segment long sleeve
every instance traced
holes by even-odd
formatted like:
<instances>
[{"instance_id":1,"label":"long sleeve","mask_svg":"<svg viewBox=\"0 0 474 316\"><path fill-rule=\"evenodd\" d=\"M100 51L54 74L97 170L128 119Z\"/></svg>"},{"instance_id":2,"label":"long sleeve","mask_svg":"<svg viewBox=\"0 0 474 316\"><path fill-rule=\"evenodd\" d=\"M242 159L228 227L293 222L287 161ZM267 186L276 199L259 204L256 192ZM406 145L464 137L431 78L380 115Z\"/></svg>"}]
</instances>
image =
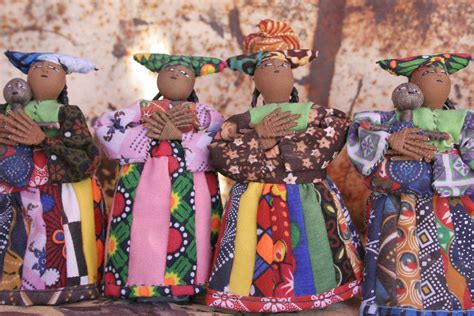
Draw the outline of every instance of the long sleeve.
<instances>
[{"instance_id":1,"label":"long sleeve","mask_svg":"<svg viewBox=\"0 0 474 316\"><path fill-rule=\"evenodd\" d=\"M373 112L364 112L358 113L354 116L354 120L349 128L347 142L347 151L352 163L361 174L366 176L371 174L374 170L384 158L385 154L389 147L388 140L389 133L384 131L371 131L361 127L361 122L366 121L376 125L384 124L393 119L395 116L394 112L381 112L375 111Z\"/></svg>"},{"instance_id":2,"label":"long sleeve","mask_svg":"<svg viewBox=\"0 0 474 316\"><path fill-rule=\"evenodd\" d=\"M199 125L199 129L197 132L193 131L184 133L182 139L182 145L185 151L186 169L191 172L203 172L212 170L209 164L209 153L208 146L219 130L224 120L221 114L210 107L206 105L198 103L195 110Z\"/></svg>"},{"instance_id":3,"label":"long sleeve","mask_svg":"<svg viewBox=\"0 0 474 316\"><path fill-rule=\"evenodd\" d=\"M462 159L469 166L471 170L474 170L474 111L468 111L467 115L466 115L461 135L460 143L459 147Z\"/></svg>"},{"instance_id":4,"label":"long sleeve","mask_svg":"<svg viewBox=\"0 0 474 316\"><path fill-rule=\"evenodd\" d=\"M50 178L53 183L62 183L77 182L85 179L93 175L99 163L99 150L94 143L83 114L77 106L69 105L60 108L58 119L60 126L58 137L54 138L46 138L42 145L45 151Z\"/></svg>"},{"instance_id":5,"label":"long sleeve","mask_svg":"<svg viewBox=\"0 0 474 316\"><path fill-rule=\"evenodd\" d=\"M151 139L146 136L146 130L141 124L141 119L140 100L128 107L117 111L103 114L96 122L94 127L97 139L107 156L111 159L120 160L125 163L143 162L148 159Z\"/></svg>"},{"instance_id":6,"label":"long sleeve","mask_svg":"<svg viewBox=\"0 0 474 316\"><path fill-rule=\"evenodd\" d=\"M239 182L255 181L255 180L275 177L275 167L280 163L275 159L268 159L265 154L265 150L260 142L257 134L255 130L251 129L238 134L237 137L230 139L224 139L222 130L231 124L239 126L248 126L250 119L249 112L242 114L236 115L228 119L222 126L221 130L216 136L209 148L210 160L212 167L227 177Z\"/></svg>"},{"instance_id":7,"label":"long sleeve","mask_svg":"<svg viewBox=\"0 0 474 316\"><path fill-rule=\"evenodd\" d=\"M335 158L344 145L347 129L350 123L343 112L336 109L328 109L317 105L313 105L309 117L308 127L303 131L293 135L283 138L279 146L281 156L286 172L295 172L321 169L325 169L330 162Z\"/></svg>"}]
</instances>

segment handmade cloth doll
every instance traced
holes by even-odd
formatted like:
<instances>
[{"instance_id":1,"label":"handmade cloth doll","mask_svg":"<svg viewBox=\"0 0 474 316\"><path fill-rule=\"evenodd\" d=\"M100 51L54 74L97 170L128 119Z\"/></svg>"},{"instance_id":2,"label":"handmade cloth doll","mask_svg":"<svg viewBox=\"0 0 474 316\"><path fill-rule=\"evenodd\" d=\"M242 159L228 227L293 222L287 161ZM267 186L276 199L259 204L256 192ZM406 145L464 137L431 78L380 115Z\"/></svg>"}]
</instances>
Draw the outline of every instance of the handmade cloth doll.
<instances>
[{"instance_id":1,"label":"handmade cloth doll","mask_svg":"<svg viewBox=\"0 0 474 316\"><path fill-rule=\"evenodd\" d=\"M103 243L105 238L103 197L99 183L93 176L99 161L99 150L94 144L84 116L79 108L68 103L66 85L66 74L74 72L86 73L95 67L88 62L71 56L47 53L29 53L6 51L6 55L12 64L27 75L27 83L18 78L6 85L4 92L8 104L0 105L0 146L2 153L0 165L0 216L2 224L0 230L0 303L16 305L46 304L51 305L96 298L101 275ZM19 160L17 155L19 150L28 150L29 155ZM25 182L11 182L13 176ZM25 168L26 164L31 164L32 168ZM14 153L7 158L9 150Z\"/></svg>"},{"instance_id":2,"label":"handmade cloth doll","mask_svg":"<svg viewBox=\"0 0 474 316\"><path fill-rule=\"evenodd\" d=\"M326 174L326 168L343 146L349 121L341 111L299 101L297 91L294 87L293 69L311 62L316 56L316 52L304 49L290 49L279 51L261 51L232 57L227 60L230 69L254 76L255 88L252 110L230 117L223 125L210 147L211 163L219 172L237 182L231 189L225 210L215 254L206 300L209 305L241 312L286 312L320 308L345 300L358 294L361 277L361 250L358 238L338 189ZM263 96L264 105L255 107L259 93Z\"/></svg>"},{"instance_id":3,"label":"handmade cloth doll","mask_svg":"<svg viewBox=\"0 0 474 316\"><path fill-rule=\"evenodd\" d=\"M399 110L384 112L378 111L357 113L348 135L348 153L355 167L365 178L365 182L373 192L368 201L367 210L369 214L367 249L365 259L362 314L377 315L389 315L427 310L434 314L444 314L450 311L473 311L474 287L473 245L474 235L474 143L473 139L474 113L470 110L454 110L448 98L451 84L449 75L467 66L472 56L465 54L439 54L378 61L380 67L396 75L403 75L420 88L424 97L423 106L412 111L411 126L387 131L376 131L365 129L366 123L399 126L404 119ZM448 137L430 138L425 131L447 134Z\"/></svg>"},{"instance_id":4,"label":"handmade cloth doll","mask_svg":"<svg viewBox=\"0 0 474 316\"><path fill-rule=\"evenodd\" d=\"M208 146L223 122L222 116L210 107L199 102L194 89L195 77L219 72L227 65L218 58L190 56L174 56L163 54L135 54L134 59L152 71L159 73L157 84L160 93L152 101L140 100L125 109L105 114L97 122L95 128L98 139L109 158L117 160L120 164L112 210L110 214L105 271L105 296L157 301L182 301L201 291L207 283L213 250L217 237L222 209L218 187L217 177L208 164Z\"/></svg>"}]
</instances>

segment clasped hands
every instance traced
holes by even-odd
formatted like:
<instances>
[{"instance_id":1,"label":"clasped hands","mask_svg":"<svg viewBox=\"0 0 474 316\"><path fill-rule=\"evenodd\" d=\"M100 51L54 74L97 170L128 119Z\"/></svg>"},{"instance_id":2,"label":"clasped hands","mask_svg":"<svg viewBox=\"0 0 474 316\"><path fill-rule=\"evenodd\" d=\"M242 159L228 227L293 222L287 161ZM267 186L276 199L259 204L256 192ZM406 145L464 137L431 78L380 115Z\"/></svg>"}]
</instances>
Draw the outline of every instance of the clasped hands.
<instances>
[{"instance_id":1,"label":"clasped hands","mask_svg":"<svg viewBox=\"0 0 474 316\"><path fill-rule=\"evenodd\" d=\"M387 154L394 156L390 160L424 160L427 162L433 161L437 148L438 147L425 143L430 140L427 136L417 134L422 130L418 128L407 128L392 134L387 138L391 149L388 150Z\"/></svg>"},{"instance_id":2,"label":"clasped hands","mask_svg":"<svg viewBox=\"0 0 474 316\"><path fill-rule=\"evenodd\" d=\"M5 115L0 113L0 143L6 145L15 146L19 144L28 145L37 145L44 141L46 136L38 124L31 119L22 109L15 111L8 110Z\"/></svg>"},{"instance_id":3,"label":"clasped hands","mask_svg":"<svg viewBox=\"0 0 474 316\"><path fill-rule=\"evenodd\" d=\"M155 113L148 117L143 117L143 126L148 129L147 136L154 139L161 140L182 140L182 133L181 129L188 127L194 122L194 115L185 104L179 104L174 106L168 111Z\"/></svg>"},{"instance_id":4,"label":"clasped hands","mask_svg":"<svg viewBox=\"0 0 474 316\"><path fill-rule=\"evenodd\" d=\"M251 126L256 132L265 150L269 149L273 147L277 144L277 138L284 137L290 135L292 135L296 132L289 130L297 125L296 120L302 115L298 114L293 114L289 111L282 111L279 107L269 114L262 119L260 123Z\"/></svg>"}]
</instances>

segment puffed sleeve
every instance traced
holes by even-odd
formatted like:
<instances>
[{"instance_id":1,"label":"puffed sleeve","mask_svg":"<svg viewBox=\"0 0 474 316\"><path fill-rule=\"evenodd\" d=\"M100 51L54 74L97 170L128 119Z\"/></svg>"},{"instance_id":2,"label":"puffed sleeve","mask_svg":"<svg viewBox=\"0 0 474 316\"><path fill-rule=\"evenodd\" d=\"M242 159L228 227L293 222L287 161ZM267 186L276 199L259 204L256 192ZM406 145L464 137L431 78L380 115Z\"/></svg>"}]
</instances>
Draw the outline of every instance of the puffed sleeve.
<instances>
[{"instance_id":1,"label":"puffed sleeve","mask_svg":"<svg viewBox=\"0 0 474 316\"><path fill-rule=\"evenodd\" d=\"M260 178L270 177L274 174L275 164L279 164L276 160L267 158L265 149L254 129L240 129L241 125L248 127L250 120L250 114L247 112L242 114L236 115L230 118L223 123L221 129L218 133L209 147L210 158L210 162L213 168L221 173L225 176L239 182L247 182ZM237 126L238 134L232 138L223 137L223 129L234 124Z\"/></svg>"},{"instance_id":2,"label":"puffed sleeve","mask_svg":"<svg viewBox=\"0 0 474 316\"><path fill-rule=\"evenodd\" d=\"M196 114L199 124L199 131L191 131L183 134L182 139L182 145L185 151L186 169L191 172L203 172L212 170L209 162L209 153L208 146L211 142L219 130L224 120L224 119L220 113L206 105L198 103L196 106Z\"/></svg>"},{"instance_id":3,"label":"puffed sleeve","mask_svg":"<svg viewBox=\"0 0 474 316\"><path fill-rule=\"evenodd\" d=\"M467 115L466 115L463 127L461 132L460 147L460 151L462 159L466 164L468 164L471 170L474 170L474 111L468 111Z\"/></svg>"},{"instance_id":4,"label":"puffed sleeve","mask_svg":"<svg viewBox=\"0 0 474 316\"><path fill-rule=\"evenodd\" d=\"M354 120L349 128L347 140L347 147L348 155L352 163L361 174L366 176L371 174L376 167L382 162L389 147L388 140L389 133L385 131L373 131L366 129L360 124L365 121L377 125L384 125L395 118L395 112L385 112L375 111L373 112L362 112L358 113L354 116Z\"/></svg>"},{"instance_id":5,"label":"puffed sleeve","mask_svg":"<svg viewBox=\"0 0 474 316\"><path fill-rule=\"evenodd\" d=\"M92 136L88 128L85 117L79 107L72 105L60 107L58 118L60 126L58 136L54 138L46 138L42 145L46 155L50 179L54 183L67 183L80 181L92 176L97 168L99 161L99 151L93 140Z\"/></svg>"},{"instance_id":6,"label":"puffed sleeve","mask_svg":"<svg viewBox=\"0 0 474 316\"><path fill-rule=\"evenodd\" d=\"M335 158L344 145L347 129L350 123L349 119L347 119L344 113L336 109L329 109L317 105L313 105L309 117L308 127L303 131L284 138L279 145L282 161L287 172L323 169Z\"/></svg>"},{"instance_id":7,"label":"puffed sleeve","mask_svg":"<svg viewBox=\"0 0 474 316\"><path fill-rule=\"evenodd\" d=\"M107 156L111 159L119 160L124 163L133 163L144 162L148 158L151 140L146 134L147 131L141 123L141 115L140 100L128 107L120 110L103 114L96 122L94 127L97 139Z\"/></svg>"}]
</instances>

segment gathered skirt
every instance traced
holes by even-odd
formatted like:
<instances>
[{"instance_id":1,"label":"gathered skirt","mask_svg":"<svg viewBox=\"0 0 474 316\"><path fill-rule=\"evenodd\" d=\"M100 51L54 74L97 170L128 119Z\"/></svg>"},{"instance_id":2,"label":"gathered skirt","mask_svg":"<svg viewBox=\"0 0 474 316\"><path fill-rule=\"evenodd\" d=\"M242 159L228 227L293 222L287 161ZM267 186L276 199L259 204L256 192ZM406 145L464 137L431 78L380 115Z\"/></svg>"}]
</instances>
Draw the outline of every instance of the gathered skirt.
<instances>
[{"instance_id":1,"label":"gathered skirt","mask_svg":"<svg viewBox=\"0 0 474 316\"><path fill-rule=\"evenodd\" d=\"M323 182L293 185L257 183L234 184L224 214L213 263L206 299L208 305L241 312L285 312L324 308L331 304L351 298L359 293L362 272L361 257L363 253L360 242L338 190L331 180L327 179Z\"/></svg>"},{"instance_id":2,"label":"gathered skirt","mask_svg":"<svg viewBox=\"0 0 474 316\"><path fill-rule=\"evenodd\" d=\"M106 249L105 280L105 296L126 298L175 297L193 295L204 290L208 279L213 250L218 234L222 209L216 174L211 172L199 172L193 173L185 170L184 158L169 156L150 157L145 163L136 163L120 166L109 223Z\"/></svg>"},{"instance_id":3,"label":"gathered skirt","mask_svg":"<svg viewBox=\"0 0 474 316\"><path fill-rule=\"evenodd\" d=\"M451 197L429 196L420 197L413 194L393 194L375 193L369 198L368 205L369 216L367 249L366 249L362 305L360 314L367 315L421 315L473 315L474 283L474 196Z\"/></svg>"},{"instance_id":4,"label":"gathered skirt","mask_svg":"<svg viewBox=\"0 0 474 316\"><path fill-rule=\"evenodd\" d=\"M98 285L101 280L105 235L105 208L102 190L96 178L89 178L79 182L56 185L48 183L36 187L32 187L5 194L0 194L0 304L19 305L53 305L73 302L99 297Z\"/></svg>"}]
</instances>

